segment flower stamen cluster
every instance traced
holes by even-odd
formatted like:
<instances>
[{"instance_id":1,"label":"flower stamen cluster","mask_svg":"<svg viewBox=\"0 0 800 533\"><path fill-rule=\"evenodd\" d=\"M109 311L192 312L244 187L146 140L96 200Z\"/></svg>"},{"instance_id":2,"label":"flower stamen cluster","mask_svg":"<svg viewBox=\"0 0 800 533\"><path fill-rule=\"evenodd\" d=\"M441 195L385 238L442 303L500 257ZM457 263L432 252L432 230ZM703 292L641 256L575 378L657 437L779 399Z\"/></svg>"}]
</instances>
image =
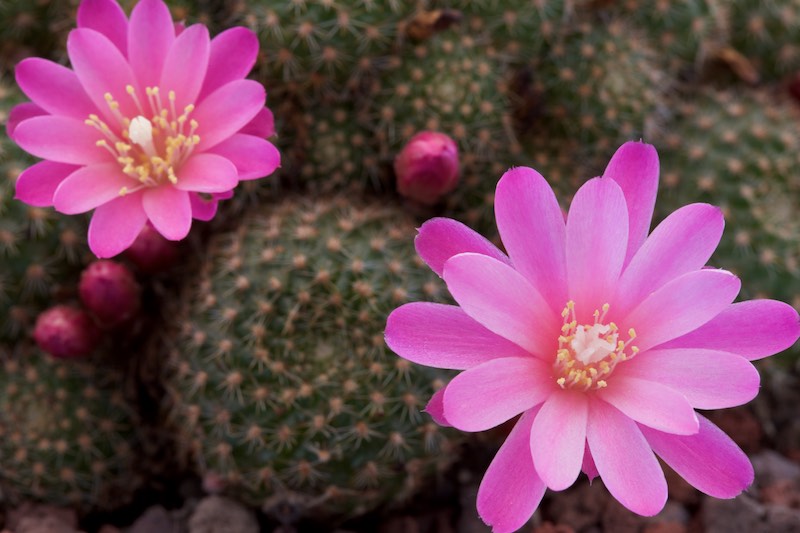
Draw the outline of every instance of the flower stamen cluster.
<instances>
[{"instance_id":1,"label":"flower stamen cluster","mask_svg":"<svg viewBox=\"0 0 800 533\"><path fill-rule=\"evenodd\" d=\"M186 105L179 116L175 107L176 96L175 91L168 91L169 108L163 105L159 87L146 87L147 101L152 112L148 120L148 114L137 95L134 87L128 84L125 90L138 109L140 114L131 119L121 114L119 102L109 93L104 94L104 98L113 115L117 118L121 131L121 136L116 135L110 127L96 114L91 114L85 123L97 129L105 138L97 141L97 146L106 149L122 167L122 172L138 182L133 188L125 186L120 189L119 195L123 196L147 187L156 187L168 181L173 185L177 183L176 169L188 158L200 141L200 136L195 133L199 126L198 121L188 118L195 108L193 104Z\"/></svg>"},{"instance_id":2,"label":"flower stamen cluster","mask_svg":"<svg viewBox=\"0 0 800 533\"><path fill-rule=\"evenodd\" d=\"M635 331L631 328L628 333L629 337L627 341L619 340L619 327L613 322L605 323L605 319L610 307L607 303L603 305L602 310L594 310L594 323L590 325L579 325L576 317L574 301L569 301L561 313L563 320L554 369L557 376L556 382L563 390L568 388L584 391L600 389L608 386L606 378L610 376L617 364L630 359L636 355L638 348L630 344L636 336Z\"/></svg>"}]
</instances>

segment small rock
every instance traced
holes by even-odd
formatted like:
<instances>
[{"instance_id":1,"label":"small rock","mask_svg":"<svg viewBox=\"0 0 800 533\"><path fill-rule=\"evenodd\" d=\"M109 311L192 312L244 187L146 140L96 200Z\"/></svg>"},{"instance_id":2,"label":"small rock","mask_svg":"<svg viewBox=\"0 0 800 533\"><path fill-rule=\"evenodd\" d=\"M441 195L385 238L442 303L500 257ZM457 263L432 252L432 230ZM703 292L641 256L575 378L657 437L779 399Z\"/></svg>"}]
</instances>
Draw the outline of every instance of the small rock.
<instances>
[{"instance_id":1,"label":"small rock","mask_svg":"<svg viewBox=\"0 0 800 533\"><path fill-rule=\"evenodd\" d=\"M763 522L766 512L763 506L748 494L743 494L734 499L721 500L710 497L705 497L703 505L703 522L706 533L768 533Z\"/></svg>"},{"instance_id":2,"label":"small rock","mask_svg":"<svg viewBox=\"0 0 800 533\"><path fill-rule=\"evenodd\" d=\"M74 510L43 504L35 504L26 502L16 509L12 510L8 513L6 526L15 533L76 533L78 524L77 515Z\"/></svg>"},{"instance_id":3,"label":"small rock","mask_svg":"<svg viewBox=\"0 0 800 533\"><path fill-rule=\"evenodd\" d=\"M140 516L128 530L128 533L179 533L180 530L178 525L172 518L166 509L160 506L152 506L146 510L144 514Z\"/></svg>"},{"instance_id":4,"label":"small rock","mask_svg":"<svg viewBox=\"0 0 800 533\"><path fill-rule=\"evenodd\" d=\"M769 450L765 450L752 456L751 459L755 472L756 483L760 486L764 487L778 481L790 480L791 481L800 481L800 466L775 451Z\"/></svg>"},{"instance_id":5,"label":"small rock","mask_svg":"<svg viewBox=\"0 0 800 533\"><path fill-rule=\"evenodd\" d=\"M259 533L259 525L253 513L235 501L219 496L210 496L203 499L197 506L189 521L189 533Z\"/></svg>"}]
</instances>

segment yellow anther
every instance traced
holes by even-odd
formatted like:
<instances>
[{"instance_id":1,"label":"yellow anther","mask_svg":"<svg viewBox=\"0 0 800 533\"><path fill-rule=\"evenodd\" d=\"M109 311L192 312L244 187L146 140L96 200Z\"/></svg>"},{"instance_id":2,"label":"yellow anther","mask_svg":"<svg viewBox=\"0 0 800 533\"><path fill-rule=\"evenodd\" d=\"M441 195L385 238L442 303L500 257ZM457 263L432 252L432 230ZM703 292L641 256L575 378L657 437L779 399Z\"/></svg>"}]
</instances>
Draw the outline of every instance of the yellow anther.
<instances>
[{"instance_id":1,"label":"yellow anther","mask_svg":"<svg viewBox=\"0 0 800 533\"><path fill-rule=\"evenodd\" d=\"M128 84L129 85L126 85L125 89L128 94L131 95L135 94L135 89L132 85Z\"/></svg>"},{"instance_id":2,"label":"yellow anther","mask_svg":"<svg viewBox=\"0 0 800 533\"><path fill-rule=\"evenodd\" d=\"M563 377L560 378L556 380L556 381L559 386L563 388L566 382L565 378Z\"/></svg>"},{"instance_id":3,"label":"yellow anther","mask_svg":"<svg viewBox=\"0 0 800 533\"><path fill-rule=\"evenodd\" d=\"M596 384L598 388L606 388L607 386L607 382L604 380L598 380Z\"/></svg>"},{"instance_id":4,"label":"yellow anther","mask_svg":"<svg viewBox=\"0 0 800 533\"><path fill-rule=\"evenodd\" d=\"M636 338L636 333L634 329L632 328L631 327L628 331L629 338L632 339Z\"/></svg>"},{"instance_id":5,"label":"yellow anther","mask_svg":"<svg viewBox=\"0 0 800 533\"><path fill-rule=\"evenodd\" d=\"M195 108L195 105L193 104L188 104L184 109L184 113L187 115L193 112ZM196 125L196 122L193 123Z\"/></svg>"},{"instance_id":6,"label":"yellow anther","mask_svg":"<svg viewBox=\"0 0 800 533\"><path fill-rule=\"evenodd\" d=\"M125 196L129 192L127 187L122 187L119 191L119 196Z\"/></svg>"},{"instance_id":7,"label":"yellow anther","mask_svg":"<svg viewBox=\"0 0 800 533\"><path fill-rule=\"evenodd\" d=\"M630 349L631 351L634 355L638 353L639 352L639 348L635 346L631 346Z\"/></svg>"},{"instance_id":8,"label":"yellow anther","mask_svg":"<svg viewBox=\"0 0 800 533\"><path fill-rule=\"evenodd\" d=\"M101 139L101 140L96 141L96 146L101 147L109 147L107 142L106 141Z\"/></svg>"},{"instance_id":9,"label":"yellow anther","mask_svg":"<svg viewBox=\"0 0 800 533\"><path fill-rule=\"evenodd\" d=\"M111 93L107 92L104 95L104 99L108 102L109 102L113 101L113 97Z\"/></svg>"},{"instance_id":10,"label":"yellow anther","mask_svg":"<svg viewBox=\"0 0 800 533\"><path fill-rule=\"evenodd\" d=\"M174 102L176 98L176 95L174 90L170 90L168 93L168 98L169 100Z\"/></svg>"},{"instance_id":11,"label":"yellow anther","mask_svg":"<svg viewBox=\"0 0 800 533\"><path fill-rule=\"evenodd\" d=\"M604 303L606 304L603 304L602 309L603 313L607 313L610 308L610 306L608 303Z\"/></svg>"},{"instance_id":12,"label":"yellow anther","mask_svg":"<svg viewBox=\"0 0 800 533\"><path fill-rule=\"evenodd\" d=\"M571 300L567 302L566 306L570 311L574 309L575 303L575 302Z\"/></svg>"}]
</instances>

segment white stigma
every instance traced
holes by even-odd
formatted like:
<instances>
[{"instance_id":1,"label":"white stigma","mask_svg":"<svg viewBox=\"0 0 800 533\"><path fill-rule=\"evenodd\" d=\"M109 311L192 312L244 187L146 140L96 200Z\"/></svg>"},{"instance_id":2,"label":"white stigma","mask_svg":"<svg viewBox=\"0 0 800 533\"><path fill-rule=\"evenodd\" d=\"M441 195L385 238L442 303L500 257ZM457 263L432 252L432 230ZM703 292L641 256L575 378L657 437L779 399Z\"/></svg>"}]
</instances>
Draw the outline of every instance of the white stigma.
<instances>
[{"instance_id":1,"label":"white stigma","mask_svg":"<svg viewBox=\"0 0 800 533\"><path fill-rule=\"evenodd\" d=\"M155 148L153 142L153 129L152 124L148 119L140 115L131 120L128 132L129 134L129 139L140 146L149 157L156 156Z\"/></svg>"},{"instance_id":2,"label":"white stigma","mask_svg":"<svg viewBox=\"0 0 800 533\"><path fill-rule=\"evenodd\" d=\"M585 365L588 365L602 360L616 350L617 333L613 333L610 337L607 335L611 329L609 325L599 324L595 324L590 327L578 327L575 332L574 338L571 342L571 347L574 352L576 359Z\"/></svg>"}]
</instances>

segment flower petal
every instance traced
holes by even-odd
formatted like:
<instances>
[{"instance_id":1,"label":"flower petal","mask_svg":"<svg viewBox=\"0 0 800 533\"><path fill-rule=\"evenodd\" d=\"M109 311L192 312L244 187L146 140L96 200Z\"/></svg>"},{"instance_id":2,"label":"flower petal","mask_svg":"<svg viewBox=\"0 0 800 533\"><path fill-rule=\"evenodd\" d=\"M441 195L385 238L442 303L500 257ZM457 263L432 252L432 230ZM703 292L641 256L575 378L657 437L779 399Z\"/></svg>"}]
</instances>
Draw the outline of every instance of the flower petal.
<instances>
[{"instance_id":1,"label":"flower petal","mask_svg":"<svg viewBox=\"0 0 800 533\"><path fill-rule=\"evenodd\" d=\"M535 419L532 427L530 445L534 466L539 476L547 486L553 490L564 490L573 484L581 471L586 443L586 431L588 412L588 402L585 394L571 391L558 390L545 401Z\"/></svg>"},{"instance_id":2,"label":"flower petal","mask_svg":"<svg viewBox=\"0 0 800 533\"><path fill-rule=\"evenodd\" d=\"M418 364L440 368L459 369L467 369L498 357L525 357L530 355L517 345L493 333L468 316L460 307L456 306L424 302L414 302L402 306L394 310L388 317L385 334L387 345L400 356Z\"/></svg>"},{"instance_id":3,"label":"flower petal","mask_svg":"<svg viewBox=\"0 0 800 533\"><path fill-rule=\"evenodd\" d=\"M74 214L86 212L119 197L121 189L138 183L121 172L119 164L115 162L106 162L83 167L76 171L65 179L56 190L53 199L53 206L60 212L67 214Z\"/></svg>"},{"instance_id":4,"label":"flower petal","mask_svg":"<svg viewBox=\"0 0 800 533\"><path fill-rule=\"evenodd\" d=\"M587 438L591 454L601 478L609 491L620 503L633 512L646 516L652 516L663 510L667 497L667 486L664 474L653 452L635 422L610 405L600 400L590 401L587 431Z\"/></svg>"},{"instance_id":5,"label":"flower petal","mask_svg":"<svg viewBox=\"0 0 800 533\"><path fill-rule=\"evenodd\" d=\"M166 5L161 0L140 0L131 12L128 33L128 57L132 68L136 75L140 90L148 86L156 86L159 81L166 58L175 39L175 30L170 13Z\"/></svg>"},{"instance_id":6,"label":"flower petal","mask_svg":"<svg viewBox=\"0 0 800 533\"><path fill-rule=\"evenodd\" d=\"M30 205L40 207L52 206L54 193L60 184L71 174L80 168L79 166L47 161L41 161L22 172L17 179L15 184L16 190L15 198Z\"/></svg>"},{"instance_id":7,"label":"flower petal","mask_svg":"<svg viewBox=\"0 0 800 533\"><path fill-rule=\"evenodd\" d=\"M557 333L560 325L556 319L557 315L551 311L542 297L525 278L510 266L494 258L476 253L463 253L450 258L444 265L444 279L451 294L467 314L491 331L524 348L527 352L536 355L554 354L557 347Z\"/></svg>"},{"instance_id":8,"label":"flower petal","mask_svg":"<svg viewBox=\"0 0 800 533\"><path fill-rule=\"evenodd\" d=\"M47 115L30 118L20 123L14 131L14 139L21 148L35 156L57 162L81 165L108 162L111 157L109 153L96 145L99 135L97 131L77 119L59 116Z\"/></svg>"},{"instance_id":9,"label":"flower petal","mask_svg":"<svg viewBox=\"0 0 800 533\"><path fill-rule=\"evenodd\" d=\"M538 359L530 358L509 357L492 360L466 370L451 380L444 394L444 413L447 421L455 427L464 431L481 431L494 427L531 408L545 401L554 389L554 382L546 378L550 373L550 367Z\"/></svg>"},{"instance_id":10,"label":"flower petal","mask_svg":"<svg viewBox=\"0 0 800 533\"><path fill-rule=\"evenodd\" d=\"M508 254L516 269L528 279L547 301L554 312L561 312L567 300L565 243L566 239L566 230L562 211L550 186L539 173L530 168L520 167L506 172L498 183L495 198L495 209L498 229Z\"/></svg>"},{"instance_id":11,"label":"flower petal","mask_svg":"<svg viewBox=\"0 0 800 533\"><path fill-rule=\"evenodd\" d=\"M577 303L578 320L583 321L609 301L621 272L627 244L628 222L627 208L622 191L614 180L595 178L585 183L577 192L570 207L566 228L566 244L567 272L570 298Z\"/></svg>"},{"instance_id":12,"label":"flower petal","mask_svg":"<svg viewBox=\"0 0 800 533\"><path fill-rule=\"evenodd\" d=\"M142 200L142 193L133 193L113 200L96 208L91 219L88 232L88 240L91 251L100 258L112 257L129 248L144 227L147 218L141 204Z\"/></svg>"},{"instance_id":13,"label":"flower petal","mask_svg":"<svg viewBox=\"0 0 800 533\"><path fill-rule=\"evenodd\" d=\"M257 82L250 80L237 80L222 86L207 97L199 104L193 115L199 125L197 133L200 137L200 144L195 148L199 151L205 151L218 144L235 133L249 122L263 109L266 96L263 86Z\"/></svg>"},{"instance_id":14,"label":"flower petal","mask_svg":"<svg viewBox=\"0 0 800 533\"><path fill-rule=\"evenodd\" d=\"M177 177L177 182L174 186L177 190L211 193L229 191L238 185L238 174L233 163L220 155L205 153L193 155L180 167Z\"/></svg>"},{"instance_id":15,"label":"flower petal","mask_svg":"<svg viewBox=\"0 0 800 533\"><path fill-rule=\"evenodd\" d=\"M648 351L619 366L615 371L614 378L626 376L659 383L670 388L684 396L694 408L705 409L715 409L732 407L741 405L753 399L758 393L760 378L754 366L745 359L737 355L721 351L702 349L659 348Z\"/></svg>"},{"instance_id":16,"label":"flower petal","mask_svg":"<svg viewBox=\"0 0 800 533\"><path fill-rule=\"evenodd\" d=\"M164 61L163 69L161 73L159 87L166 94L171 90L175 91L175 105L178 110L184 109L187 105L195 103L204 79L208 65L210 46L209 30L201 24L195 24L186 29L175 39Z\"/></svg>"},{"instance_id":17,"label":"flower petal","mask_svg":"<svg viewBox=\"0 0 800 533\"><path fill-rule=\"evenodd\" d=\"M50 114L61 115L84 120L97 111L95 105L86 94L76 74L71 70L54 62L39 58L29 58L20 62L15 68L15 74L16 80L23 92L35 103Z\"/></svg>"},{"instance_id":18,"label":"flower petal","mask_svg":"<svg viewBox=\"0 0 800 533\"><path fill-rule=\"evenodd\" d=\"M697 434L688 436L672 435L641 426L642 432L652 448L663 460L689 483L702 492L714 497L726 499L734 498L751 485L754 479L754 470L748 458L736 444L719 428L703 417L699 415L700 429Z\"/></svg>"},{"instance_id":19,"label":"flower petal","mask_svg":"<svg viewBox=\"0 0 800 533\"><path fill-rule=\"evenodd\" d=\"M741 285L740 280L730 272L714 269L705 269L685 274L667 283L649 296L620 322L627 328L635 328L638 335L634 344L643 351L680 336L701 326L722 312L734 299L738 293Z\"/></svg>"},{"instance_id":20,"label":"flower petal","mask_svg":"<svg viewBox=\"0 0 800 533\"><path fill-rule=\"evenodd\" d=\"M602 177L612 179L620 186L623 191L628 211L628 241L624 264L627 265L648 235L654 209L658 186L659 172L659 162L657 152L653 146L642 142L627 142L619 148L610 161Z\"/></svg>"},{"instance_id":21,"label":"flower petal","mask_svg":"<svg viewBox=\"0 0 800 533\"><path fill-rule=\"evenodd\" d=\"M269 138L275 134L274 117L273 113L268 108L263 107L254 118L239 130L239 133L244 134L251 135L262 138Z\"/></svg>"},{"instance_id":22,"label":"flower petal","mask_svg":"<svg viewBox=\"0 0 800 533\"><path fill-rule=\"evenodd\" d=\"M706 348L735 353L752 361L772 355L791 347L800 336L800 318L797 311L792 306L779 301L765 299L741 302L732 304L707 323L684 335L660 346L662 348Z\"/></svg>"},{"instance_id":23,"label":"flower petal","mask_svg":"<svg viewBox=\"0 0 800 533\"><path fill-rule=\"evenodd\" d=\"M444 404L443 402L446 386L436 391L432 396L424 409L439 426L450 427L452 426L447 420L444 415Z\"/></svg>"},{"instance_id":24,"label":"flower petal","mask_svg":"<svg viewBox=\"0 0 800 533\"><path fill-rule=\"evenodd\" d=\"M208 221L214 218L217 212L219 200L215 198L208 199L204 198L198 193L191 193L189 195L192 214L192 218L203 221Z\"/></svg>"},{"instance_id":25,"label":"flower petal","mask_svg":"<svg viewBox=\"0 0 800 533\"><path fill-rule=\"evenodd\" d=\"M118 49L123 56L127 56L127 43L128 21L124 12L118 3L113 0L83 0L78 7L77 16L77 27L92 29L105 35Z\"/></svg>"},{"instance_id":26,"label":"flower petal","mask_svg":"<svg viewBox=\"0 0 800 533\"><path fill-rule=\"evenodd\" d=\"M719 242L724 228L724 220L720 208L707 204L692 204L681 208L669 215L653 232L634 256L620 278L616 296L612 305L620 313L627 313L647 296L671 280L683 274L702 268L711 256Z\"/></svg>"},{"instance_id":27,"label":"flower petal","mask_svg":"<svg viewBox=\"0 0 800 533\"><path fill-rule=\"evenodd\" d=\"M598 398L612 405L625 415L641 424L671 433L684 435L693 434L698 431L698 423L696 414L689 402L685 397L671 388L660 383L623 375L615 374L609 381L607 388L599 389L596 394Z\"/></svg>"},{"instance_id":28,"label":"flower petal","mask_svg":"<svg viewBox=\"0 0 800 533\"><path fill-rule=\"evenodd\" d=\"M518 421L488 468L481 482L477 497L477 509L483 521L492 528L493 533L510 533L519 529L530 519L543 497L546 487L535 471L531 458L529 440L535 412L526 412Z\"/></svg>"},{"instance_id":29,"label":"flower petal","mask_svg":"<svg viewBox=\"0 0 800 533\"><path fill-rule=\"evenodd\" d=\"M280 165L281 160L280 154L275 146L267 140L251 135L236 133L226 140L221 142L212 148L209 152L223 156L234 164L238 173L238 180L248 180L260 178L272 174Z\"/></svg>"},{"instance_id":30,"label":"flower petal","mask_svg":"<svg viewBox=\"0 0 800 533\"><path fill-rule=\"evenodd\" d=\"M588 440L585 446L581 470L586 474L589 479L590 483L599 476L599 475L588 445Z\"/></svg>"},{"instance_id":31,"label":"flower petal","mask_svg":"<svg viewBox=\"0 0 800 533\"><path fill-rule=\"evenodd\" d=\"M434 272L441 277L444 269L445 262L457 254L469 252L477 253L492 257L507 264L511 264L509 258L487 239L462 223L448 218L434 218L427 221L419 228L415 243L416 252Z\"/></svg>"},{"instance_id":32,"label":"flower petal","mask_svg":"<svg viewBox=\"0 0 800 533\"><path fill-rule=\"evenodd\" d=\"M94 30L86 28L78 28L70 32L67 42L68 53L74 70L86 93L113 131L117 131L120 127L118 120L105 99L107 92L120 104L120 112L125 116L132 117L138 114L137 108L126 92L127 85L135 86L135 79L130 66L117 47L102 34Z\"/></svg>"},{"instance_id":33,"label":"flower petal","mask_svg":"<svg viewBox=\"0 0 800 533\"><path fill-rule=\"evenodd\" d=\"M12 108L9 113L6 122L6 131L9 138L14 139L14 134L17 126L22 122L30 118L39 116L48 115L46 111L34 103L26 102L17 105Z\"/></svg>"},{"instance_id":34,"label":"flower petal","mask_svg":"<svg viewBox=\"0 0 800 533\"><path fill-rule=\"evenodd\" d=\"M176 189L171 186L166 185L147 189L142 196L142 205L153 226L161 235L170 240L180 240L186 237L191 227L192 209L188 192Z\"/></svg>"},{"instance_id":35,"label":"flower petal","mask_svg":"<svg viewBox=\"0 0 800 533\"><path fill-rule=\"evenodd\" d=\"M242 27L234 27L219 34L211 41L207 75L200 92L199 100L220 87L232 81L245 78L254 65L258 54L259 44L257 36L249 29Z\"/></svg>"}]
</instances>

